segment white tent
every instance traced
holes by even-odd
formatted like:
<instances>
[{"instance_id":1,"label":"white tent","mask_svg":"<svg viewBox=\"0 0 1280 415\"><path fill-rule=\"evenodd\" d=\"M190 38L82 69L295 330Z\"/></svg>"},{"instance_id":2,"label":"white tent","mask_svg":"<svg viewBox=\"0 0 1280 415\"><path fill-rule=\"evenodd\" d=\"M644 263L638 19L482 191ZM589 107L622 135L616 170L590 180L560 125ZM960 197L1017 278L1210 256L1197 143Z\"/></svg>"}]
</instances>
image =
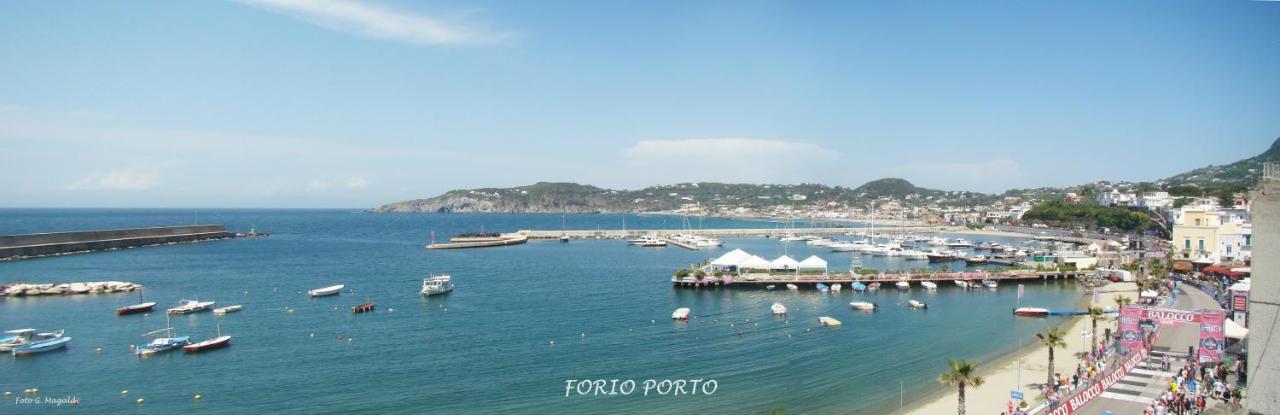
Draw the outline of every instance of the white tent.
<instances>
[{"instance_id":1,"label":"white tent","mask_svg":"<svg viewBox=\"0 0 1280 415\"><path fill-rule=\"evenodd\" d=\"M784 255L769 262L769 270L793 270L798 269L799 263L794 259L786 255Z\"/></svg>"},{"instance_id":2,"label":"white tent","mask_svg":"<svg viewBox=\"0 0 1280 415\"><path fill-rule=\"evenodd\" d=\"M770 266L770 262L761 257L753 255L739 263L737 265L740 270L745 269L768 270Z\"/></svg>"},{"instance_id":3,"label":"white tent","mask_svg":"<svg viewBox=\"0 0 1280 415\"><path fill-rule=\"evenodd\" d=\"M798 268L802 270L820 270L827 271L828 262L814 255L811 256L798 263Z\"/></svg>"},{"instance_id":4,"label":"white tent","mask_svg":"<svg viewBox=\"0 0 1280 415\"><path fill-rule=\"evenodd\" d=\"M725 254L711 262L711 265L715 267L730 267L737 266L742 262L751 257L750 254L740 249L736 249Z\"/></svg>"},{"instance_id":5,"label":"white tent","mask_svg":"<svg viewBox=\"0 0 1280 415\"><path fill-rule=\"evenodd\" d=\"M1224 322L1224 328L1223 328L1225 337L1239 340L1245 338L1249 331L1247 328L1241 326L1237 323L1230 319L1226 319Z\"/></svg>"}]
</instances>

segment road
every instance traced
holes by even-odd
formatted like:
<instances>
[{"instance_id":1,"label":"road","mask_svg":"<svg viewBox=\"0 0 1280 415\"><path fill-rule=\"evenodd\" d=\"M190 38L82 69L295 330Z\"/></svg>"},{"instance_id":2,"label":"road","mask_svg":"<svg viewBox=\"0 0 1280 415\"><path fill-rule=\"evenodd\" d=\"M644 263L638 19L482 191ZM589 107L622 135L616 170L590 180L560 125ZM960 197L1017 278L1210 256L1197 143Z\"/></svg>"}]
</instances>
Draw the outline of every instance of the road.
<instances>
[{"instance_id":1,"label":"road","mask_svg":"<svg viewBox=\"0 0 1280 415\"><path fill-rule=\"evenodd\" d=\"M1095 415L1110 411L1116 415L1129 414L1142 414L1144 409L1167 388L1173 373L1158 370L1160 357L1166 354L1177 358L1171 366L1174 371L1183 365L1181 358L1185 357L1189 346L1197 345L1199 338L1199 326L1192 324L1174 324L1161 327L1159 336L1146 365L1138 367L1093 401L1081 408L1076 414ZM1194 287L1183 285L1171 308L1185 310L1220 309L1219 305L1207 294Z\"/></svg>"}]
</instances>

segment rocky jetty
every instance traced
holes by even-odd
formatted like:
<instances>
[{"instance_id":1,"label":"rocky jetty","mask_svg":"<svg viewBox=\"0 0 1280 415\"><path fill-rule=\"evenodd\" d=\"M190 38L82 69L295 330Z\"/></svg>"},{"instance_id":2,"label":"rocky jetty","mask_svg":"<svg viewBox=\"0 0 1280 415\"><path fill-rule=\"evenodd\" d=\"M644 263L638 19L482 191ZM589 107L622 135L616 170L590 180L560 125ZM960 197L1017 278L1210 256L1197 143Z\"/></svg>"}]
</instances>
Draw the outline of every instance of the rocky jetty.
<instances>
[{"instance_id":1,"label":"rocky jetty","mask_svg":"<svg viewBox=\"0 0 1280 415\"><path fill-rule=\"evenodd\" d=\"M100 282L56 283L34 284L28 283L0 284L0 297L49 296L58 295L103 294L129 292L141 289L142 285L133 283L117 281L106 281Z\"/></svg>"}]
</instances>

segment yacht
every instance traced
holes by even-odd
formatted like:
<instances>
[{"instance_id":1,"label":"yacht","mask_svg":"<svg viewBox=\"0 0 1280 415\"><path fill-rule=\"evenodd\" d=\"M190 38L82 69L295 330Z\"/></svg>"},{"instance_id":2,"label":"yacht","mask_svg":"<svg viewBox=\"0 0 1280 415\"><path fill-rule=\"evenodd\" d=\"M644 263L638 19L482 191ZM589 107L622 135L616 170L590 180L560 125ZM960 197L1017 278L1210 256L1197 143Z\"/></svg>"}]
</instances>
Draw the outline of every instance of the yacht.
<instances>
[{"instance_id":1,"label":"yacht","mask_svg":"<svg viewBox=\"0 0 1280 415\"><path fill-rule=\"evenodd\" d=\"M441 275L424 278L421 290L421 295L435 295L447 293L453 290L454 286L450 275Z\"/></svg>"},{"instance_id":2,"label":"yacht","mask_svg":"<svg viewBox=\"0 0 1280 415\"><path fill-rule=\"evenodd\" d=\"M912 249L909 249L901 251L900 256L906 259L917 260L925 260L929 259L928 255L924 252Z\"/></svg>"},{"instance_id":3,"label":"yacht","mask_svg":"<svg viewBox=\"0 0 1280 415\"><path fill-rule=\"evenodd\" d=\"M718 247L724 244L719 239L708 237L703 237L697 236L692 242L695 247L705 248Z\"/></svg>"},{"instance_id":4,"label":"yacht","mask_svg":"<svg viewBox=\"0 0 1280 415\"><path fill-rule=\"evenodd\" d=\"M947 243L947 247L958 248L967 248L975 246L970 242L962 238L959 238L955 240Z\"/></svg>"},{"instance_id":5,"label":"yacht","mask_svg":"<svg viewBox=\"0 0 1280 415\"><path fill-rule=\"evenodd\" d=\"M211 309L215 302L210 301L206 302L202 302L194 300L187 300L183 299L180 303L178 307L171 308L167 310L167 314L187 314Z\"/></svg>"}]
</instances>

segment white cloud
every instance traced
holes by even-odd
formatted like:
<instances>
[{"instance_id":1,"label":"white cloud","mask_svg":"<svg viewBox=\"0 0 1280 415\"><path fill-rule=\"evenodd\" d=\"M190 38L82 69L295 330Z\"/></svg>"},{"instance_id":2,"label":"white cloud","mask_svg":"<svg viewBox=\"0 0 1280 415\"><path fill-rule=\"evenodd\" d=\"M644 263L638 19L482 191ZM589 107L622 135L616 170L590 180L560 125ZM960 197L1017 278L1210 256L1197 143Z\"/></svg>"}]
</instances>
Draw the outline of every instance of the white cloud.
<instances>
[{"instance_id":1,"label":"white cloud","mask_svg":"<svg viewBox=\"0 0 1280 415\"><path fill-rule=\"evenodd\" d=\"M632 174L637 168L646 169L645 174L634 177L646 183L631 183L635 185L645 185L663 181L669 182L704 181L765 183L788 183L819 180L830 168L829 164L839 159L839 153L814 144L782 140L746 138L710 138L706 139L664 140L646 140L621 150Z\"/></svg>"},{"instance_id":2,"label":"white cloud","mask_svg":"<svg viewBox=\"0 0 1280 415\"><path fill-rule=\"evenodd\" d=\"M163 171L177 164L177 161L168 161L157 165L136 166L120 169L113 169L103 172L92 172L68 186L68 190L83 190L134 191L149 190L155 188L161 183L160 176Z\"/></svg>"},{"instance_id":3,"label":"white cloud","mask_svg":"<svg viewBox=\"0 0 1280 415\"><path fill-rule=\"evenodd\" d=\"M492 44L511 38L513 34L506 32L496 32L489 29L436 17L422 15L364 2L348 0L238 0L242 3L287 15L323 27L367 37L427 45L461 45Z\"/></svg>"},{"instance_id":4,"label":"white cloud","mask_svg":"<svg viewBox=\"0 0 1280 415\"><path fill-rule=\"evenodd\" d=\"M362 189L366 188L368 184L367 180L361 177L350 177L345 180L343 184L345 188L350 189Z\"/></svg>"},{"instance_id":5,"label":"white cloud","mask_svg":"<svg viewBox=\"0 0 1280 415\"><path fill-rule=\"evenodd\" d=\"M950 190L965 190L987 192L1002 192L1008 189L1027 185L1029 176L1016 161L1005 159L975 162L912 163L899 166L896 170L896 174L906 178L915 184L922 187Z\"/></svg>"}]
</instances>

